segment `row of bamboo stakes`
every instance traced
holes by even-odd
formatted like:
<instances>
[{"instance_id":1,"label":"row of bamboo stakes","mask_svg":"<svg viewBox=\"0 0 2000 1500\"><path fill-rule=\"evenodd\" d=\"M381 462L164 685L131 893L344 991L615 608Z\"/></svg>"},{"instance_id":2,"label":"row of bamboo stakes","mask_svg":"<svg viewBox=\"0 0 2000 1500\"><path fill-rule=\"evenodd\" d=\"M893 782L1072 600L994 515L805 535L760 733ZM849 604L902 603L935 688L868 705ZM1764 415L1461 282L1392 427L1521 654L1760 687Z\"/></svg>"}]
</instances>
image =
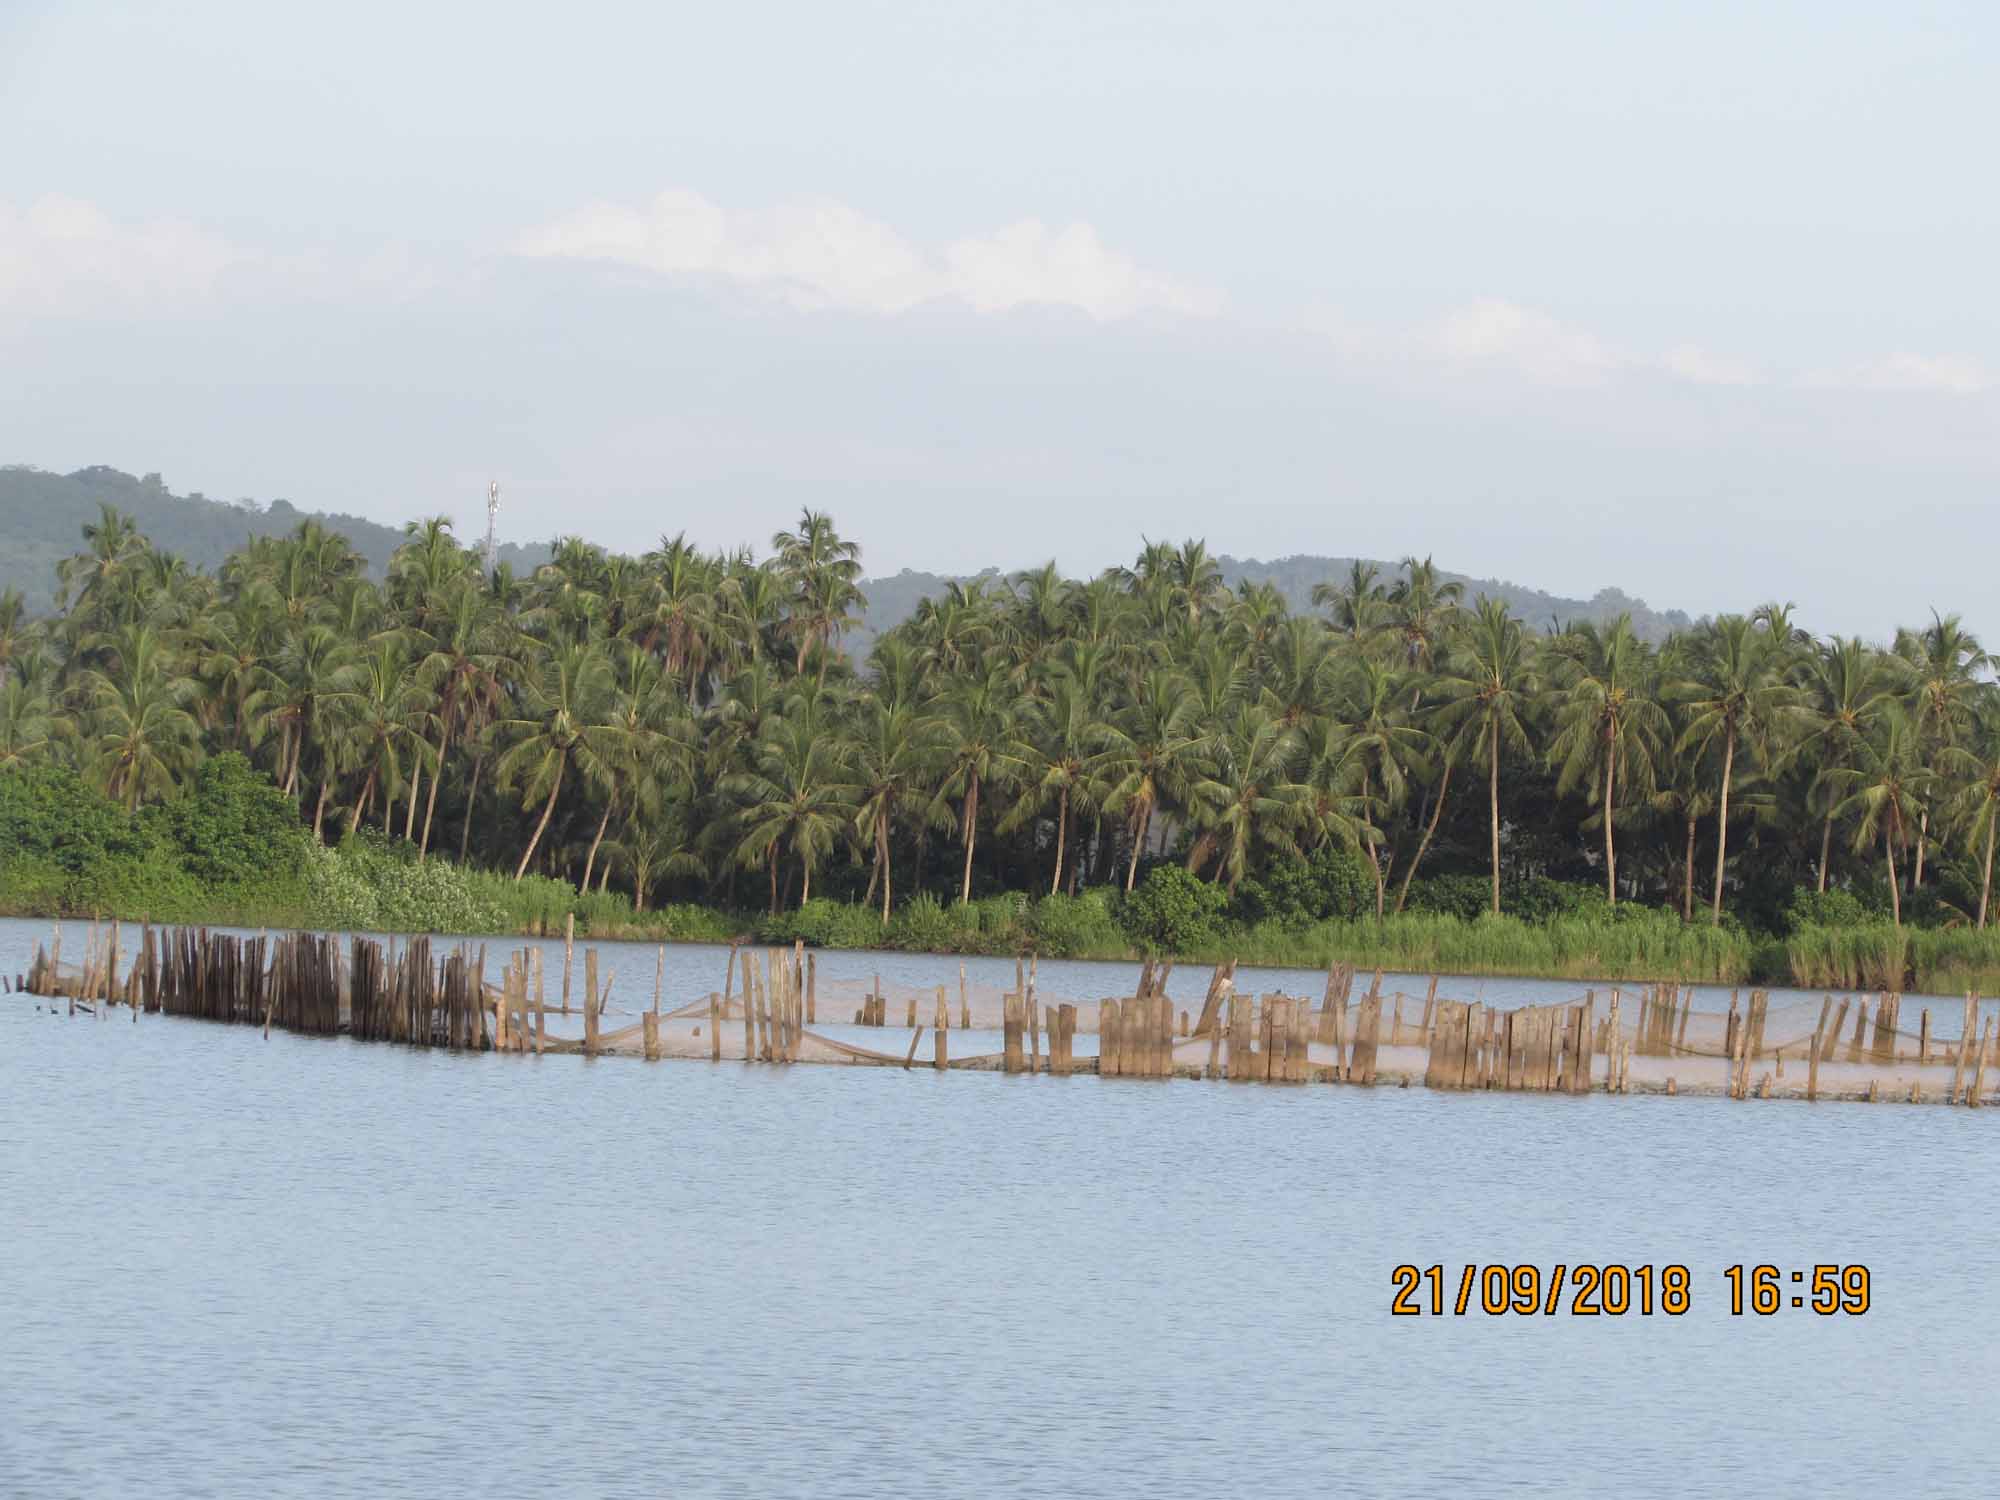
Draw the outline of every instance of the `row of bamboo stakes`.
<instances>
[{"instance_id":1,"label":"row of bamboo stakes","mask_svg":"<svg viewBox=\"0 0 2000 1500\"><path fill-rule=\"evenodd\" d=\"M511 956L496 994L485 984L486 952L464 945L436 960L426 936L397 945L355 936L344 972L339 938L306 933L245 938L188 928L157 930L146 923L122 979L120 925L114 919L106 933L93 923L75 979L62 974L60 925L18 986L68 999L72 1011L125 1002L133 1010L289 1030L457 1049L578 1050L576 1042L549 1042L541 949L525 947ZM1214 967L1198 1024L1174 1012L1164 990L1173 965L1146 961L1134 996L1100 1001L1098 1073L1109 1076L1162 1077L1176 1074L1175 1038L1208 1037L1206 1076L1269 1081L1374 1082L1382 1039L1381 970L1347 1024L1354 967L1332 965L1316 1024L1308 1000L1275 994L1256 1000L1234 993L1235 961ZM1595 991L1578 1004L1501 1009L1439 998L1432 978L1415 1040L1428 1048L1424 1082L1434 1088L1586 1092L1592 1087L1594 1054L1606 1054L1606 1091L1626 1091L1630 1055L1684 1055L1692 991L1669 983L1645 988L1630 1038L1620 1020L1621 992L1613 990L1607 1019L1597 1023ZM816 1024L816 957L797 944L766 952L761 974L752 951L732 943L724 992L708 999L709 1054L718 1061L740 961L745 1059L796 1063L807 1027ZM1031 957L1003 998L1003 1072L1073 1073L1077 1007L1039 1004ZM1845 1061L1896 1062L1900 995L1886 991L1876 998L1871 1038L1868 1000L1826 997L1806 1051L1808 1099L1818 1098L1820 1064L1845 1052ZM1745 1007L1732 995L1723 1048L1731 1098L1769 1097L1773 1077L1783 1077L1784 1048L1752 1087L1753 1063L1763 1055L1769 992L1753 989ZM1979 1028L1976 994L1967 994L1960 1042L1936 1044L1955 1067L1946 1101L1977 1107L1994 1041L1994 1017ZM584 953L583 1053L598 1053L611 984L599 988L597 950ZM938 986L931 1018L934 1068L948 1068L951 1012L944 986ZM653 1005L638 1027L645 1057L659 1057L664 945L656 963ZM565 927L560 1013L572 1012L574 918ZM886 1005L878 975L856 1018L858 1024L884 1026ZM913 1063L924 1030L911 997L904 1020L913 1033L903 1066ZM1933 1048L1927 1008L1921 1015L1916 1061L1927 1066ZM1407 1045L1399 994L1389 1021L1389 1045ZM965 969L960 964L959 1027L971 1028ZM1331 1065L1311 1060L1313 1042L1334 1050Z\"/></svg>"}]
</instances>

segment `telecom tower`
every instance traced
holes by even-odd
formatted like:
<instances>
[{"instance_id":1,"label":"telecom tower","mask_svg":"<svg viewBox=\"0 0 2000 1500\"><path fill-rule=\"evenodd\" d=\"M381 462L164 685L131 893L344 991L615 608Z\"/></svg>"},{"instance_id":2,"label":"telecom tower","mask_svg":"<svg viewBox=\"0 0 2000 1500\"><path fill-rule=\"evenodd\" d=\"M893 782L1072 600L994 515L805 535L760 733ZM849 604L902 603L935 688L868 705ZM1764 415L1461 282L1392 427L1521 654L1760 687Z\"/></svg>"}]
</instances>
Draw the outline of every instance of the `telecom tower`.
<instances>
[{"instance_id":1,"label":"telecom tower","mask_svg":"<svg viewBox=\"0 0 2000 1500\"><path fill-rule=\"evenodd\" d=\"M484 569L490 580L495 570L495 524L499 503L500 487L496 479L490 483L487 500L488 525L484 545Z\"/></svg>"}]
</instances>

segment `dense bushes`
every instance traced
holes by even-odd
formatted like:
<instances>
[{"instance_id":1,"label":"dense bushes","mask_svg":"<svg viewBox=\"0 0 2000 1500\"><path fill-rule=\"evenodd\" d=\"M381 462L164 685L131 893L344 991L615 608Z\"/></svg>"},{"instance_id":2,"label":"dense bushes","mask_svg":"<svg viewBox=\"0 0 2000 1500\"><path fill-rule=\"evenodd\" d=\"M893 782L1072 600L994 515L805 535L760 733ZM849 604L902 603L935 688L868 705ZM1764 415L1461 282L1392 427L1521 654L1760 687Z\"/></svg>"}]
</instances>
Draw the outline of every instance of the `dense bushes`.
<instances>
[{"instance_id":1,"label":"dense bushes","mask_svg":"<svg viewBox=\"0 0 2000 1500\"><path fill-rule=\"evenodd\" d=\"M1412 881L1404 913L1373 919L1374 885L1357 855L1331 847L1277 865L1232 893L1169 862L1154 866L1130 895L1109 886L1034 900L1019 892L948 905L925 893L904 902L884 925L878 908L823 897L772 918L677 904L641 914L624 895L581 893L563 881L460 868L441 858L419 863L409 847L368 831L323 848L299 827L296 807L240 756L209 760L180 799L133 815L60 767L14 768L0 774L0 915L98 914L158 921L463 933L561 932L566 915L589 937L720 941L747 935L763 942L960 954L1039 953L1046 957L1121 958L1150 953L1318 968L1337 960L1398 970L1624 979L1791 982L1826 988L2000 989L2000 931L1893 925L1875 910L1876 892L1794 890L1775 908L1785 931L1772 937L1626 902L1612 908L1594 885L1534 879L1507 885L1507 916L1489 916L1490 887L1483 877L1448 875Z\"/></svg>"}]
</instances>

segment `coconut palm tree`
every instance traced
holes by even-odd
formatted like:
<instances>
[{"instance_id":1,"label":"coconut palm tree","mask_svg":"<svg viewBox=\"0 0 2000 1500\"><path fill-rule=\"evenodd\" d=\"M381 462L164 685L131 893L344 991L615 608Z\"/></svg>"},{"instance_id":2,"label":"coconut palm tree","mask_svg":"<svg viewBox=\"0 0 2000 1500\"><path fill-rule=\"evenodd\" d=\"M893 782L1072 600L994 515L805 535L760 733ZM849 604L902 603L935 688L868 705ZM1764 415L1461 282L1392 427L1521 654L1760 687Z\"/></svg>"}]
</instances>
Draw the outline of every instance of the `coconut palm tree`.
<instances>
[{"instance_id":1,"label":"coconut palm tree","mask_svg":"<svg viewBox=\"0 0 2000 1500\"><path fill-rule=\"evenodd\" d=\"M1142 675L1122 713L1105 723L1104 747L1093 760L1091 770L1102 786L1105 810L1125 814L1132 840L1125 884L1127 893L1134 888L1137 864L1144 849L1153 815L1164 800L1181 798L1199 771L1198 759L1201 743L1195 724L1196 705L1176 673L1157 667Z\"/></svg>"},{"instance_id":2,"label":"coconut palm tree","mask_svg":"<svg viewBox=\"0 0 2000 1500\"><path fill-rule=\"evenodd\" d=\"M1078 679L1059 666L1045 675L1043 693L1023 701L1021 732L1017 739L1021 791L999 828L1007 833L1042 815L1054 803L1054 851L1049 889L1052 894L1060 890L1065 857L1076 818L1094 809L1096 786L1092 770L1095 755L1107 744L1107 728Z\"/></svg>"},{"instance_id":3,"label":"coconut palm tree","mask_svg":"<svg viewBox=\"0 0 2000 1500\"><path fill-rule=\"evenodd\" d=\"M772 720L757 745L756 770L736 775L725 784L724 792L740 805L736 858L748 869L763 864L770 870L772 913L778 909L776 864L785 851L798 861L802 876L800 906L811 899L811 875L854 819L859 790L841 756L839 742L797 716Z\"/></svg>"},{"instance_id":4,"label":"coconut palm tree","mask_svg":"<svg viewBox=\"0 0 2000 1500\"><path fill-rule=\"evenodd\" d=\"M164 799L175 790L177 776L191 768L199 753L199 725L186 706L196 691L193 680L181 672L169 646L151 625L128 624L101 638L106 663L85 673L89 707L89 745L96 772L106 795L134 810L145 797Z\"/></svg>"},{"instance_id":5,"label":"coconut palm tree","mask_svg":"<svg viewBox=\"0 0 2000 1500\"><path fill-rule=\"evenodd\" d=\"M964 852L960 902L970 900L972 866L982 792L1018 771L1022 762L1011 683L1004 667L996 662L957 680L940 694L935 705L941 767L937 796L939 805L954 797L959 803L959 823Z\"/></svg>"},{"instance_id":6,"label":"coconut palm tree","mask_svg":"<svg viewBox=\"0 0 2000 1500\"><path fill-rule=\"evenodd\" d=\"M1529 749L1529 734L1523 715L1531 709L1538 691L1537 656L1522 624L1500 600L1481 597L1429 689L1437 701L1440 738L1450 746L1444 759L1446 776L1456 755L1485 764L1488 773L1491 912L1500 914L1500 764L1503 749L1519 754ZM1611 846L1607 838L1607 868L1611 867Z\"/></svg>"},{"instance_id":7,"label":"coconut palm tree","mask_svg":"<svg viewBox=\"0 0 2000 1500\"><path fill-rule=\"evenodd\" d=\"M542 810L513 876L518 882L526 872L545 834L568 772L579 763L587 775L603 775L590 733L602 727L608 719L614 686L611 661L603 642L561 635L529 664L518 682L518 707L497 726L510 742L494 768L501 785L520 789L524 809L540 800Z\"/></svg>"},{"instance_id":8,"label":"coconut palm tree","mask_svg":"<svg viewBox=\"0 0 2000 1500\"><path fill-rule=\"evenodd\" d=\"M1861 853L1879 841L1885 861L1894 924L1900 929L1900 888L1895 851L1909 847L1915 833L1918 811L1933 788L1935 774L1923 761L1918 733L1912 719L1899 707L1885 714L1876 735L1864 743L1858 765L1833 772L1834 785L1844 794L1835 815L1856 819L1853 847Z\"/></svg>"},{"instance_id":9,"label":"coconut palm tree","mask_svg":"<svg viewBox=\"0 0 2000 1500\"><path fill-rule=\"evenodd\" d=\"M1602 819L1607 898L1614 906L1617 899L1615 819L1620 778L1630 792L1642 795L1651 783L1669 724L1657 700L1650 655L1633 630L1629 614L1620 614L1606 628L1584 621L1548 640L1544 651L1552 681L1550 701L1555 731L1547 755L1557 769L1559 794L1586 785Z\"/></svg>"},{"instance_id":10,"label":"coconut palm tree","mask_svg":"<svg viewBox=\"0 0 2000 1500\"><path fill-rule=\"evenodd\" d=\"M1292 764L1297 748L1297 733L1262 706L1244 706L1217 740L1208 772L1195 782L1191 802L1197 834L1187 860L1188 871L1198 874L1211 856L1218 856L1217 880L1225 878L1232 893L1246 872L1252 847L1260 840L1283 853L1297 853L1296 835L1310 791L1293 777Z\"/></svg>"},{"instance_id":11,"label":"coconut palm tree","mask_svg":"<svg viewBox=\"0 0 2000 1500\"><path fill-rule=\"evenodd\" d=\"M1677 690L1687 707L1687 721L1676 747L1680 753L1721 745L1721 767L1717 806L1717 852L1711 920L1720 925L1731 786L1738 747L1746 747L1760 763L1767 763L1796 725L1800 693L1786 680L1783 643L1773 641L1768 630L1745 616L1724 615L1713 622L1692 641L1692 677Z\"/></svg>"},{"instance_id":12,"label":"coconut palm tree","mask_svg":"<svg viewBox=\"0 0 2000 1500\"><path fill-rule=\"evenodd\" d=\"M1892 665L1898 659L1887 657L1856 637L1821 642L1805 658L1802 733L1793 747L1794 757L1807 758L1818 767L1810 793L1822 803L1822 825L1816 889L1823 893L1827 887L1836 798L1831 793L1831 774L1854 767L1863 745L1893 702L1900 685L1900 675Z\"/></svg>"}]
</instances>

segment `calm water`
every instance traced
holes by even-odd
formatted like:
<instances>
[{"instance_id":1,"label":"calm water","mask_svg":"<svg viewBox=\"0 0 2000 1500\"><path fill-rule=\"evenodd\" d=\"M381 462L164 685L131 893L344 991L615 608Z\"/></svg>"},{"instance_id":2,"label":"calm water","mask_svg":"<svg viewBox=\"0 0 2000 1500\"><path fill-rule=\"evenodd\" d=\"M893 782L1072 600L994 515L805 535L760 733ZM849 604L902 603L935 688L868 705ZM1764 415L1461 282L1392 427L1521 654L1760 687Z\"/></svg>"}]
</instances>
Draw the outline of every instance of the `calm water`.
<instances>
[{"instance_id":1,"label":"calm water","mask_svg":"<svg viewBox=\"0 0 2000 1500\"><path fill-rule=\"evenodd\" d=\"M684 1063L451 1055L165 1020L60 1018L0 999L1 1493L31 1495L1198 1495L1992 1493L1983 1423L2000 1366L1990 1292L1996 1112L1632 1097L1563 1098ZM1687 1263L1696 1301L1686 1318L1390 1318L1390 1271L1399 1261ZM1861 1318L1729 1317L1722 1267L1738 1261L1867 1263L1874 1309ZM39 928L0 924L0 966L13 973Z\"/></svg>"}]
</instances>

